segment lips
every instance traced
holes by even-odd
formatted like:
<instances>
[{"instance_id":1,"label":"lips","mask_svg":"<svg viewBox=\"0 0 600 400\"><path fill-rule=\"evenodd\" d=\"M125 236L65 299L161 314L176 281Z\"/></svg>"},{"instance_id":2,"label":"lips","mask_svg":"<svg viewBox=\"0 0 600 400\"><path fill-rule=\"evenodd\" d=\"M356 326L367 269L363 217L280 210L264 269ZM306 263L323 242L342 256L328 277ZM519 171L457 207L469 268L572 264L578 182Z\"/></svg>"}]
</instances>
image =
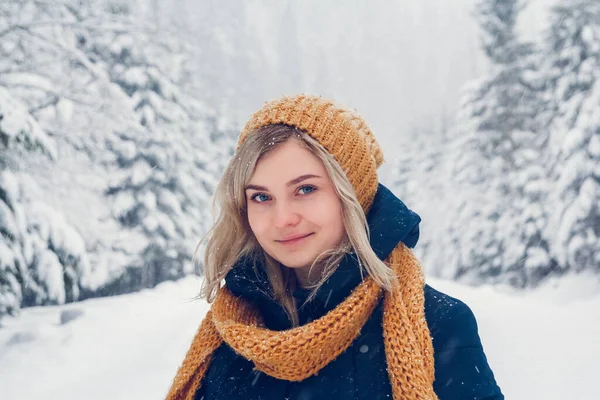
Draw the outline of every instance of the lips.
<instances>
[{"instance_id":1,"label":"lips","mask_svg":"<svg viewBox=\"0 0 600 400\"><path fill-rule=\"evenodd\" d=\"M294 243L298 241L311 235L313 234L311 233L307 234L303 234L290 236L281 240L275 240L278 242L283 244Z\"/></svg>"}]
</instances>

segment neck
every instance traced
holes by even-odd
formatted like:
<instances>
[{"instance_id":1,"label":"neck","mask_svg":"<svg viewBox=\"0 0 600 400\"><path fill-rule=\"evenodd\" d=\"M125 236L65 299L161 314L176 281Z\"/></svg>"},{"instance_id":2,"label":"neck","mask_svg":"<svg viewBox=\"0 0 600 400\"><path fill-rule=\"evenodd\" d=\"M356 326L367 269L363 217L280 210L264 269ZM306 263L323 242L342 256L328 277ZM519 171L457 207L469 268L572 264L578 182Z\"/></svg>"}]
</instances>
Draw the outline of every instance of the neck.
<instances>
[{"instance_id":1,"label":"neck","mask_svg":"<svg viewBox=\"0 0 600 400\"><path fill-rule=\"evenodd\" d=\"M322 274L324 266L322 263L318 263L310 266L295 268L294 267L293 272L295 273L297 281L297 285L303 288L311 288L321 280Z\"/></svg>"}]
</instances>

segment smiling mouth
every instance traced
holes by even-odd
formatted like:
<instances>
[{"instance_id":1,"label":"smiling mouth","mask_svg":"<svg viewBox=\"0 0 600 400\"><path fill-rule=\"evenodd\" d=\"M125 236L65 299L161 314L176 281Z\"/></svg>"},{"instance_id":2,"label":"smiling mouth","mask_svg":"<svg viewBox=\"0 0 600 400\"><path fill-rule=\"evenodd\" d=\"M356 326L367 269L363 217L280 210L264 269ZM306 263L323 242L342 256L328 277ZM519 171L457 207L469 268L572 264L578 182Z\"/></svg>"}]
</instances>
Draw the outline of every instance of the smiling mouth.
<instances>
[{"instance_id":1,"label":"smiling mouth","mask_svg":"<svg viewBox=\"0 0 600 400\"><path fill-rule=\"evenodd\" d=\"M279 239L277 242L284 245L289 245L301 242L302 241L312 235L314 233L310 233L310 234L292 239L283 241L279 241Z\"/></svg>"}]
</instances>

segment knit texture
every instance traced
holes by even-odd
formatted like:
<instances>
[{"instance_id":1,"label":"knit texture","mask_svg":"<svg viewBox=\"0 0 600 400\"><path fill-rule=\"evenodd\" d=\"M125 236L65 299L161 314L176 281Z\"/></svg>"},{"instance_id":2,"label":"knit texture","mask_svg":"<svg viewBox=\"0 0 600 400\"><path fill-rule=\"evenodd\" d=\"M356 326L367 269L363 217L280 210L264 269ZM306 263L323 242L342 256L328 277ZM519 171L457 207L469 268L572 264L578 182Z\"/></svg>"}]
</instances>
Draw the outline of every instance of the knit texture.
<instances>
[{"instance_id":1,"label":"knit texture","mask_svg":"<svg viewBox=\"0 0 600 400\"><path fill-rule=\"evenodd\" d=\"M237 353L254 362L256 369L276 378L294 381L301 381L315 374L347 349L358 336L362 328L383 294L384 298L383 329L384 342L388 371L394 400L438 399L433 390L434 375L432 342L424 315L424 278L420 264L409 248L400 242L385 262L397 273L399 285L392 292L385 292L368 276L341 304L321 318L299 327L283 331L274 331L264 328L259 311L247 301L232 295L226 288L222 287L196 334L185 358L177 373L166 400L192 400L210 364L212 352L224 341Z\"/></svg>"},{"instance_id":2,"label":"knit texture","mask_svg":"<svg viewBox=\"0 0 600 400\"><path fill-rule=\"evenodd\" d=\"M345 108L330 100L318 96L298 95L278 99L268 102L249 119L239 138L238 146L256 129L269 125L281 123L293 126L304 131L310 136L319 142L339 163L355 190L356 195L363 209L368 210L372 202L378 185L377 170L384 160L382 151L374 135L364 119L356 111Z\"/></svg>"}]
</instances>

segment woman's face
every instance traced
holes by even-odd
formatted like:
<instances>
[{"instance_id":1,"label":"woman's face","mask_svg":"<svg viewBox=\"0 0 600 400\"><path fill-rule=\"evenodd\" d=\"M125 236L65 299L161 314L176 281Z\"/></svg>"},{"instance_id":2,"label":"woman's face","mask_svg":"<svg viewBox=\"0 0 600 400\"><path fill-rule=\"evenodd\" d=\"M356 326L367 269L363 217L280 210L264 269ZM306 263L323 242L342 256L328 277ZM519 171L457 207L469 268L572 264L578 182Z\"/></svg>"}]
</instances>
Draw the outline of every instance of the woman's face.
<instances>
[{"instance_id":1,"label":"woman's face","mask_svg":"<svg viewBox=\"0 0 600 400\"><path fill-rule=\"evenodd\" d=\"M308 270L317 256L326 250L335 248L345 236L340 200L322 162L295 139L290 139L259 161L246 188L246 195L249 224L260 245L272 257L289 268L293 268L300 279L306 281Z\"/></svg>"}]
</instances>

